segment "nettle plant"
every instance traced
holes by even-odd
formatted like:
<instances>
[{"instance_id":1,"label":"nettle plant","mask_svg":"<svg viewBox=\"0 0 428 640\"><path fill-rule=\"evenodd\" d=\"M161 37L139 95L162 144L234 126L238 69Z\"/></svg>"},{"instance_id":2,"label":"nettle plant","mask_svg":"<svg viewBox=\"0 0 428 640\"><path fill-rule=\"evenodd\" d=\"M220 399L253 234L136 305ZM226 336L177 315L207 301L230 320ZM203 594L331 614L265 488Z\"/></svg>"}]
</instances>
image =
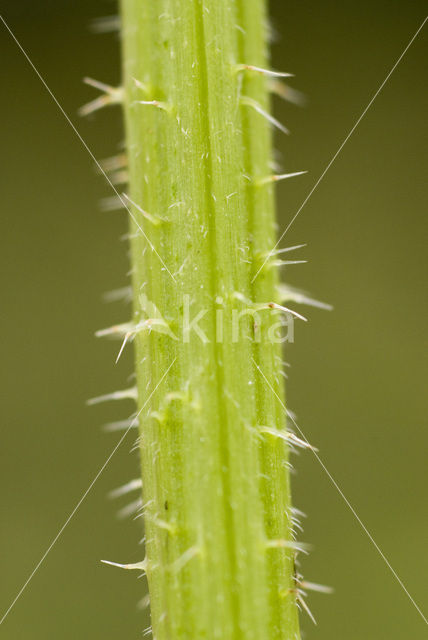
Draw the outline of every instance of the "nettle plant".
<instances>
[{"instance_id":1,"label":"nettle plant","mask_svg":"<svg viewBox=\"0 0 428 640\"><path fill-rule=\"evenodd\" d=\"M298 554L306 548L295 540L299 513L291 504L289 452L295 446L309 446L288 428L284 408L282 342L292 340L294 319L306 319L284 304L294 303L322 304L279 282L280 267L290 263L281 255L300 246L273 251L276 233L274 183L298 174L272 174L272 127L288 132L270 113L270 92L295 97L281 79L289 74L269 71L266 0L122 0L123 89L88 80L105 93L82 109L83 114L114 103L123 105L126 135L126 152L102 164L111 184L127 183L127 194L116 193L117 203L129 211L132 286L121 293L133 302L132 320L98 333L122 339L119 357L128 341L134 343L136 386L107 397L133 399L137 407L134 416L112 428L138 427L142 477L127 483L115 495L142 492L142 497L125 509L130 513L141 511L144 517L146 557L140 563L120 566L147 574L153 637L157 640L286 640L300 639L298 609L305 608L305 590L318 586L303 581L298 569Z\"/></svg>"}]
</instances>

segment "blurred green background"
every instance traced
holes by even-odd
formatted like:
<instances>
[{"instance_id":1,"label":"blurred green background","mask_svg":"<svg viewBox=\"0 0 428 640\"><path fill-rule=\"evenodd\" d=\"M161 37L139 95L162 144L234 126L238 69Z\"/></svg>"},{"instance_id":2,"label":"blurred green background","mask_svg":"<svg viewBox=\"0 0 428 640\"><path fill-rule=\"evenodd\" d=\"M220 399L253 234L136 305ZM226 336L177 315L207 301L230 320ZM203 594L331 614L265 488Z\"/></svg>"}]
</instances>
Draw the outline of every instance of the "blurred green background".
<instances>
[{"instance_id":1,"label":"blurred green background","mask_svg":"<svg viewBox=\"0 0 428 640\"><path fill-rule=\"evenodd\" d=\"M425 27L284 239L287 245L306 242L307 265L291 268L287 279L335 305L334 313L311 311L309 325L298 325L295 344L288 349L289 371L288 398L300 425L417 602L426 607L427 583L427 358L426 353L427 199L426 180L428 25ZM116 345L94 340L94 331L126 318L126 308L101 303L102 291L125 285L128 266L125 244L118 239L127 231L123 213L100 213L97 200L111 193L93 168L91 160L11 38L1 26L2 96L0 103L3 142L1 188L4 217L1 237L3 404L1 459L0 599L2 616L116 443L118 436L101 432L103 422L128 416L133 406L85 407L86 398L126 386L131 369L130 353L115 367ZM308 169L309 174L278 186L280 229L285 227L424 18L427 6L421 1L317 1L272 2L274 67L296 73L293 85L309 97L305 109L278 102L275 114L292 130L292 136L276 138L285 171ZM0 638L15 639L139 638L148 620L134 609L146 586L132 575L100 565L100 558L134 562L142 558L140 522L116 520L116 505L105 499L108 491L134 476L137 464L131 435L114 457L0 629ZM385 640L426 637L426 626L313 456L305 453L295 461L294 502L308 514L303 538L315 547L303 564L306 578L335 586L333 596L311 595L310 604L319 626L301 617L307 639ZM114 2L73 0L5 0L4 17L98 159L114 154L121 142L120 111L107 110L84 122L76 118L77 107L97 94L80 83L85 74L115 85L120 75L117 35L95 35L87 29L92 18L115 13Z\"/></svg>"}]
</instances>

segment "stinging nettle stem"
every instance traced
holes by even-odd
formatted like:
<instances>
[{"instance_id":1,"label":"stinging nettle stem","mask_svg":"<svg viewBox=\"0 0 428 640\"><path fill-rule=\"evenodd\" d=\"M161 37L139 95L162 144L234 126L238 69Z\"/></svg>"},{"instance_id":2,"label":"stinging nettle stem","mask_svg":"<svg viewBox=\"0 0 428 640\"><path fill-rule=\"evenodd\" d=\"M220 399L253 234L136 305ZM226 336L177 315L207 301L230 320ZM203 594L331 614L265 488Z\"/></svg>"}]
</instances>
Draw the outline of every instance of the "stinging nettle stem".
<instances>
[{"instance_id":1,"label":"stinging nettle stem","mask_svg":"<svg viewBox=\"0 0 428 640\"><path fill-rule=\"evenodd\" d=\"M142 568L148 576L153 633L156 640L261 640L297 640L299 636L295 555L299 546L292 542L293 516L290 501L288 439L277 435L285 430L285 414L258 371L258 366L281 399L283 395L281 372L281 346L268 339L281 313L277 264L269 260L253 282L261 257L268 254L275 243L274 182L288 175L269 177L272 152L270 105L268 92L272 74L268 70L265 0L121 0L125 111L130 203L133 215L130 232L134 309L132 340L135 350L139 410L173 361L173 365L139 417L139 425L146 546L146 560L126 568ZM179 336L187 315L201 318L190 327L187 341ZM240 340L233 340L232 312L240 313ZM261 314L246 313L243 300L251 301L252 308L270 308ZM151 322L164 330L138 330L160 316L165 324Z\"/></svg>"}]
</instances>

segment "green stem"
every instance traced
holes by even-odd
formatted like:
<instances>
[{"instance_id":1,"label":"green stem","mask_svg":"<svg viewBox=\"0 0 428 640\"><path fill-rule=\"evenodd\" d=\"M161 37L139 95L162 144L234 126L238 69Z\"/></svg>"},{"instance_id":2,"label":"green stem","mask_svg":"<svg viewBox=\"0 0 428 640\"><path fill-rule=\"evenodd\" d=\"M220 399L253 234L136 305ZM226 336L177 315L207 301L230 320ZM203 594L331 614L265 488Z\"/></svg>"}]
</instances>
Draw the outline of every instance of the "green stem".
<instances>
[{"instance_id":1,"label":"green stem","mask_svg":"<svg viewBox=\"0 0 428 640\"><path fill-rule=\"evenodd\" d=\"M254 106L269 111L267 76L239 65L267 66L265 1L257 0L122 0L125 114L132 208L131 235L137 385L140 409L172 362L172 366L140 417L141 455L145 519L147 564L153 632L156 640L199 640L203 638L229 640L292 640L299 639L292 544L287 443L275 433L286 429L283 411L257 367L282 399L280 346L268 339L279 316L265 304L277 299L278 270L270 259L252 283L252 279L275 242L275 217L272 183L260 183L270 174L271 144L270 124ZM182 329L201 312L200 332ZM238 340L235 333L237 315L241 314ZM248 309L261 308L255 321Z\"/></svg>"}]
</instances>

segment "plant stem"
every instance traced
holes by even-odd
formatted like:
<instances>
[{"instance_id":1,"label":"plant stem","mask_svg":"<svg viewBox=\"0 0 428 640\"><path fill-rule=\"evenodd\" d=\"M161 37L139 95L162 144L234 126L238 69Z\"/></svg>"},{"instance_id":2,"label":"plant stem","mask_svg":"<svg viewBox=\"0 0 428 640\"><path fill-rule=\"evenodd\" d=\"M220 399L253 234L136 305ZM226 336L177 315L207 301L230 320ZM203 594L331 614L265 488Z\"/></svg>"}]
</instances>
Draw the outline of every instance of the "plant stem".
<instances>
[{"instance_id":1,"label":"plant stem","mask_svg":"<svg viewBox=\"0 0 428 640\"><path fill-rule=\"evenodd\" d=\"M262 114L269 111L268 78L245 64L267 69L265 1L257 0L122 0L123 48L126 132L132 206L131 244L138 402L141 408L172 361L174 365L140 417L141 460L145 511L146 552L153 632L156 640L286 640L299 639L294 573L294 551L288 543L292 537L287 443L274 434L285 429L285 415L257 369L256 364L282 399L281 349L268 338L279 315L265 305L277 298L278 272L271 259L252 283L252 279L275 242L275 215L272 182L262 180L269 176L272 151L270 125ZM199 331L183 329L200 313ZM258 327L248 308L259 304ZM233 331L239 313L239 340Z\"/></svg>"}]
</instances>

